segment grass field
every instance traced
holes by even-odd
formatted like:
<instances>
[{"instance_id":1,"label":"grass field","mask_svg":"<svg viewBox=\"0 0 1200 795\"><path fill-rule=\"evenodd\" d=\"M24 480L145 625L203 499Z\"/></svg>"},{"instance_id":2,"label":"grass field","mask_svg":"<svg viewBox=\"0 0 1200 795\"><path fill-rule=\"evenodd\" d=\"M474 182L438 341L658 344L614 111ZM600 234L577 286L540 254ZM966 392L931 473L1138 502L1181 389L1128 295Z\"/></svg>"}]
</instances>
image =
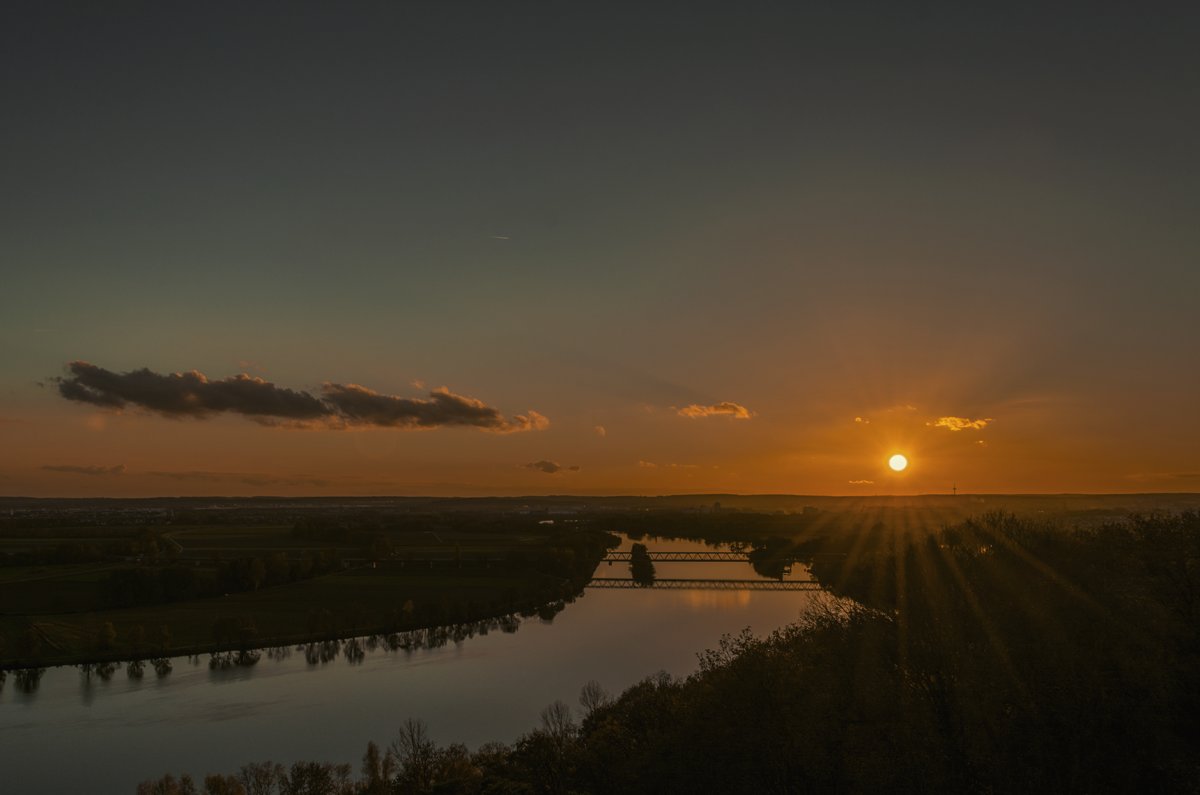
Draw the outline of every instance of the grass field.
<instances>
[{"instance_id":1,"label":"grass field","mask_svg":"<svg viewBox=\"0 0 1200 795\"><path fill-rule=\"evenodd\" d=\"M579 590L603 553L605 540L594 533L576 533L568 538L528 523L517 532L445 529L384 534L388 549L380 560L367 559L362 545L338 538L331 543L297 536L289 525L215 525L114 528L48 528L37 528L25 538L20 530L5 529L6 549L42 554L58 545L152 538L151 552L126 555L107 554L88 562L0 566L0 668L174 655L231 648L272 645L382 631L397 631L497 616L563 598ZM273 585L268 584L203 598L113 608L109 581L114 573L148 571L164 576L187 569L211 578L231 562L266 558L293 562L332 549L343 562L331 572Z\"/></svg>"}]
</instances>

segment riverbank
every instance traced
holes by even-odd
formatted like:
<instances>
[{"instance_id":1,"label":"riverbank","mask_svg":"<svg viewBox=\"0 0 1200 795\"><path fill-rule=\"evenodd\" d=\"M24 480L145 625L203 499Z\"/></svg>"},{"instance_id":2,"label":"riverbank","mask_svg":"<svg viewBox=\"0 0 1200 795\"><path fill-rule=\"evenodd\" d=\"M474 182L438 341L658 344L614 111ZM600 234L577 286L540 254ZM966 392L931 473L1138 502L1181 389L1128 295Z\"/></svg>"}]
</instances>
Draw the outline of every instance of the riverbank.
<instances>
[{"instance_id":1,"label":"riverbank","mask_svg":"<svg viewBox=\"0 0 1200 795\"><path fill-rule=\"evenodd\" d=\"M403 549L376 560L285 583L215 596L162 603L80 610L78 600L68 610L0 615L0 669L125 661L247 649L407 631L523 613L534 614L540 607L576 597L615 538L601 532L576 530L569 533L491 534L485 546L477 538L466 556L462 544ZM6 592L17 592L13 602L30 602L53 591L56 581L44 577L0 583ZM168 579L181 569L178 560L165 565L155 561L124 570Z\"/></svg>"}]
</instances>

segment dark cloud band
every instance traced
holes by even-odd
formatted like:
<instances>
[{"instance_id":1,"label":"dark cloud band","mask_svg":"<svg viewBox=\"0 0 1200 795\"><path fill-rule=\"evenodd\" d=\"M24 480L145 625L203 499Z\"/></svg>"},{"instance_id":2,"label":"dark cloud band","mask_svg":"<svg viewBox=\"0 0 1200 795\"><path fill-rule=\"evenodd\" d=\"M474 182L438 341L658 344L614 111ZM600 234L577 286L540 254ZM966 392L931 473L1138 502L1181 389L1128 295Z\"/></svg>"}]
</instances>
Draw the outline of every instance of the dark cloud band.
<instances>
[{"instance_id":1,"label":"dark cloud band","mask_svg":"<svg viewBox=\"0 0 1200 795\"><path fill-rule=\"evenodd\" d=\"M563 472L576 472L580 470L578 465L564 466L555 461L545 460L540 460L534 462L523 464L523 468L539 471L548 474L557 474Z\"/></svg>"},{"instance_id":2,"label":"dark cloud band","mask_svg":"<svg viewBox=\"0 0 1200 795\"><path fill-rule=\"evenodd\" d=\"M466 427L501 433L543 429L550 424L545 417L533 411L509 418L477 399L455 394L444 388L434 389L427 398L407 398L382 394L355 384L324 383L321 398L307 392L284 388L257 377L244 374L212 381L199 372L160 374L145 368L119 374L81 360L67 364L68 375L53 380L62 398L106 408L119 409L137 407L169 417L205 418L229 412L270 424L322 425L327 427L370 426L411 429Z\"/></svg>"},{"instance_id":3,"label":"dark cloud band","mask_svg":"<svg viewBox=\"0 0 1200 795\"><path fill-rule=\"evenodd\" d=\"M434 389L428 399L406 398L382 394L355 384L326 383L323 387L324 402L348 423L414 429L433 428L451 425L472 427L501 432L509 432L540 429L549 424L546 418L536 412L507 419L496 409L476 399L455 394L444 388Z\"/></svg>"},{"instance_id":4,"label":"dark cloud band","mask_svg":"<svg viewBox=\"0 0 1200 795\"><path fill-rule=\"evenodd\" d=\"M112 466L97 466L91 465L87 466L69 465L45 465L40 468L47 471L71 474L77 474L94 476L113 475L119 475L124 473L126 469L125 465L120 464Z\"/></svg>"}]
</instances>

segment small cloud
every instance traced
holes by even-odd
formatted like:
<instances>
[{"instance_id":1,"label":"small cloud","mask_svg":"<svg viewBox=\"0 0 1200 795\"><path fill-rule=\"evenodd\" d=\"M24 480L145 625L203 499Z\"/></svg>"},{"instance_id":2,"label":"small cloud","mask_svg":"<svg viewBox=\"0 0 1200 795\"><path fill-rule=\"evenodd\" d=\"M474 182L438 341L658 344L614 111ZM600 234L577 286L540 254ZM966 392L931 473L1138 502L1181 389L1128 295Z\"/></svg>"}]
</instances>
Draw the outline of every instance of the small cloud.
<instances>
[{"instance_id":1,"label":"small cloud","mask_svg":"<svg viewBox=\"0 0 1200 795\"><path fill-rule=\"evenodd\" d=\"M512 239L507 235L492 235L490 239L506 241Z\"/></svg>"},{"instance_id":2,"label":"small cloud","mask_svg":"<svg viewBox=\"0 0 1200 795\"><path fill-rule=\"evenodd\" d=\"M533 462L521 465L524 468L541 472L553 475L564 471L575 472L580 471L580 466L574 465L565 467L557 462L546 460L540 460Z\"/></svg>"},{"instance_id":3,"label":"small cloud","mask_svg":"<svg viewBox=\"0 0 1200 795\"><path fill-rule=\"evenodd\" d=\"M976 444L982 447L987 447L988 445L986 441L981 439L977 440Z\"/></svg>"},{"instance_id":4,"label":"small cloud","mask_svg":"<svg viewBox=\"0 0 1200 795\"><path fill-rule=\"evenodd\" d=\"M608 434L606 428L602 425L596 425L593 430L596 435L600 437L604 437Z\"/></svg>"},{"instance_id":5,"label":"small cloud","mask_svg":"<svg viewBox=\"0 0 1200 795\"><path fill-rule=\"evenodd\" d=\"M870 424L870 420L866 418L859 416L854 417L854 422L860 424Z\"/></svg>"},{"instance_id":6,"label":"small cloud","mask_svg":"<svg viewBox=\"0 0 1200 795\"><path fill-rule=\"evenodd\" d=\"M124 473L126 469L125 464L119 464L110 467L98 466L54 465L45 465L40 468L46 471L73 474L77 474L93 476L120 475Z\"/></svg>"},{"instance_id":7,"label":"small cloud","mask_svg":"<svg viewBox=\"0 0 1200 795\"><path fill-rule=\"evenodd\" d=\"M250 360L239 360L238 367L244 371L254 370L260 373L266 373L267 369L258 362Z\"/></svg>"},{"instance_id":8,"label":"small cloud","mask_svg":"<svg viewBox=\"0 0 1200 795\"><path fill-rule=\"evenodd\" d=\"M725 401L711 405L692 404L676 410L678 415L692 419L720 416L730 417L736 419L748 419L753 415L745 406L729 401Z\"/></svg>"},{"instance_id":9,"label":"small cloud","mask_svg":"<svg viewBox=\"0 0 1200 795\"><path fill-rule=\"evenodd\" d=\"M850 480L847 482L851 485L873 485L875 481L863 479L857 480Z\"/></svg>"},{"instance_id":10,"label":"small cloud","mask_svg":"<svg viewBox=\"0 0 1200 795\"><path fill-rule=\"evenodd\" d=\"M700 465L692 464L686 464L672 463L667 466L674 469L698 469Z\"/></svg>"},{"instance_id":11,"label":"small cloud","mask_svg":"<svg viewBox=\"0 0 1200 795\"><path fill-rule=\"evenodd\" d=\"M638 460L637 466L641 468L657 468L657 464L653 462L642 460Z\"/></svg>"},{"instance_id":12,"label":"small cloud","mask_svg":"<svg viewBox=\"0 0 1200 795\"><path fill-rule=\"evenodd\" d=\"M970 419L962 417L950 416L938 418L938 419L932 422L927 422L925 425L936 428L944 428L953 432L959 432L965 430L981 430L994 421L993 418Z\"/></svg>"}]
</instances>

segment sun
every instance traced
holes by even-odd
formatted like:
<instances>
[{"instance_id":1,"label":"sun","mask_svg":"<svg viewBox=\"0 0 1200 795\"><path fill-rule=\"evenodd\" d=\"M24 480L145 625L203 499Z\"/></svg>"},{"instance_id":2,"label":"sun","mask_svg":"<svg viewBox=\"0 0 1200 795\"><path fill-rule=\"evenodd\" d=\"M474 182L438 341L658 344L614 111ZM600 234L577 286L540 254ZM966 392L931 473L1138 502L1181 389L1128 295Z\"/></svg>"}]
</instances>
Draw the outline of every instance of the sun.
<instances>
[{"instance_id":1,"label":"sun","mask_svg":"<svg viewBox=\"0 0 1200 795\"><path fill-rule=\"evenodd\" d=\"M888 462L889 467L894 471L900 472L906 469L908 465L908 459L903 455L898 453L891 456Z\"/></svg>"}]
</instances>

